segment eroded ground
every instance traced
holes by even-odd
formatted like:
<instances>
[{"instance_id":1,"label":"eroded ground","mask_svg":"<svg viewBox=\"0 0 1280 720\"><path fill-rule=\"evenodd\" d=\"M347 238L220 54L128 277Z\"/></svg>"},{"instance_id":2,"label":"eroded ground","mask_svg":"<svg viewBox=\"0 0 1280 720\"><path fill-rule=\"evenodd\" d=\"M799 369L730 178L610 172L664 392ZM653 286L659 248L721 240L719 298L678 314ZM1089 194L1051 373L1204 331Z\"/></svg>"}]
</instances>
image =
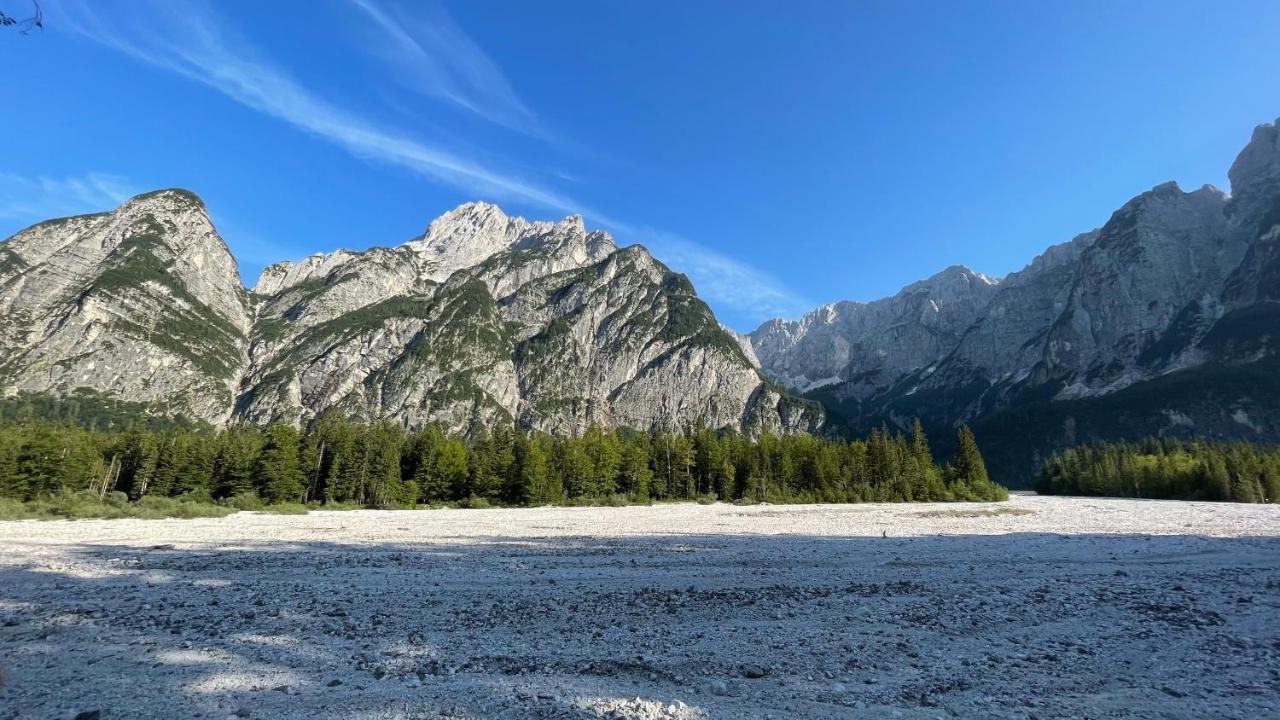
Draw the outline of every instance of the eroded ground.
<instances>
[{"instance_id":1,"label":"eroded ground","mask_svg":"<svg viewBox=\"0 0 1280 720\"><path fill-rule=\"evenodd\" d=\"M0 718L60 718L98 710L101 718L758 718L1255 718L1280 716L1280 507L1019 496L997 505L725 506L313 513L306 516L237 515L217 520L0 522Z\"/></svg>"}]
</instances>

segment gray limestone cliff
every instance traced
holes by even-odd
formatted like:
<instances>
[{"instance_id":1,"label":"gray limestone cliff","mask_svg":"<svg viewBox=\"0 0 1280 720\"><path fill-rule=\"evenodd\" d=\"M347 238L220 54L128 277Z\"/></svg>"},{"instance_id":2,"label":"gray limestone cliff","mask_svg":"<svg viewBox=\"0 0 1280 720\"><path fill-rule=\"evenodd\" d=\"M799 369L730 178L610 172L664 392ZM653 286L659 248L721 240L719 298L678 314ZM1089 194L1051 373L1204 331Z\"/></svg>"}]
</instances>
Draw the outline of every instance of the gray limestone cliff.
<instances>
[{"instance_id":1,"label":"gray limestone cliff","mask_svg":"<svg viewBox=\"0 0 1280 720\"><path fill-rule=\"evenodd\" d=\"M45 222L22 231L0 246L0 373L6 390L66 394L78 388L105 390L122 399L157 404L172 411L218 422L229 418L240 379L248 364L249 304L234 261L196 196L182 191L163 191L135 197L113 212Z\"/></svg>"},{"instance_id":2,"label":"gray limestone cliff","mask_svg":"<svg viewBox=\"0 0 1280 720\"><path fill-rule=\"evenodd\" d=\"M1280 391L1270 381L1280 344L1280 129L1271 124L1259 126L1230 169L1231 196L1208 185L1187 193L1171 182L1129 200L1101 227L1048 250L1022 270L997 281L954 267L882 301L824 305L797 321L771 320L749 335L763 372L786 386L820 399L853 426L864 428L884 422L903 424L915 415L936 428L965 422L989 429L990 444L1035 445L1036 432L1046 437L1045 448L1091 439L1170 433L1280 440Z\"/></svg>"},{"instance_id":3,"label":"gray limestone cliff","mask_svg":"<svg viewBox=\"0 0 1280 720\"><path fill-rule=\"evenodd\" d=\"M213 422L306 422L330 408L368 421L389 420L410 426L439 423L456 432L499 421L552 432L578 432L594 424L638 428L728 427L745 432L814 430L823 422L820 408L768 385L738 338L722 328L685 277L672 272L639 246L618 248L606 232L588 232L577 215L552 224L509 217L490 203L468 203L434 220L422 235L396 247L322 254L266 267L250 293L241 287L234 260L195 196L186 191L160 191L132 199L113 212L41 223L0 244L0 298L4 389L65 395L85 389Z\"/></svg>"}]
</instances>

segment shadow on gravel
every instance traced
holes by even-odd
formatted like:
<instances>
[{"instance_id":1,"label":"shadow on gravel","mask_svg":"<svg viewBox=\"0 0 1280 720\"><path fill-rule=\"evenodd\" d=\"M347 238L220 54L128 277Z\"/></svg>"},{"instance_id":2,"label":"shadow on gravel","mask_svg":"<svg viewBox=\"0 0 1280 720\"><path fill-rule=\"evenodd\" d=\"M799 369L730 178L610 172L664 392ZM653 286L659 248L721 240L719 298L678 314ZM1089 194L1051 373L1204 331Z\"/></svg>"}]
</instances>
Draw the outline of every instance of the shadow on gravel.
<instances>
[{"instance_id":1,"label":"shadow on gravel","mask_svg":"<svg viewBox=\"0 0 1280 720\"><path fill-rule=\"evenodd\" d=\"M1017 534L900 539L724 535L491 539L476 543L345 544L322 542L196 547L73 546L58 554L8 558L0 571L0 648L6 685L0 692L0 718L57 718L100 709L100 718L398 718L714 718L961 717L1275 717L1280 681L1280 545L1276 538Z\"/></svg>"}]
</instances>

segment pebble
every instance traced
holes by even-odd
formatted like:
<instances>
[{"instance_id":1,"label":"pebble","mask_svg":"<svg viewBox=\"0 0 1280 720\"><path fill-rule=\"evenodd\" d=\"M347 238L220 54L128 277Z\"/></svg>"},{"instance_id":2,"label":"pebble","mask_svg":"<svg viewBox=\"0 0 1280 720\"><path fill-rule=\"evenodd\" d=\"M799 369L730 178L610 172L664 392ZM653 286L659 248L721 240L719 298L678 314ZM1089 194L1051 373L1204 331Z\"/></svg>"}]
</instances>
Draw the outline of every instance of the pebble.
<instances>
[{"instance_id":1,"label":"pebble","mask_svg":"<svg viewBox=\"0 0 1280 720\"><path fill-rule=\"evenodd\" d=\"M349 716L376 717L393 701L428 704L459 717L564 717L675 720L749 716L747 708L766 708L780 720L807 717L808 703L822 703L831 717L878 718L990 717L1011 720L1102 717L1095 698L1121 694L1136 704L1126 717L1161 710L1170 717L1273 717L1276 704L1265 695L1280 678L1262 611L1280 587L1271 507L1212 505L1212 517L1192 504L1090 500L1136 510L1085 518L1099 530L1151 532L1146 514L1177 510L1217 533L1256 532L1256 541L1153 536L1145 554L1181 558L1178 564L1146 564L1147 556L1130 558L1129 539L1109 534L1019 538L1038 565L1001 553L1002 541L918 538L900 567L882 568L883 550L857 555L862 540L850 536L829 544L782 538L644 539L629 547L635 519L617 510L621 529L599 540L586 511L510 510L502 518L548 513L548 537L583 531L562 546L472 545L457 552L422 552L420 568L405 569L405 583L382 583L395 571L380 551L339 545L316 555L270 549L225 556L179 550L151 554L111 582L119 597L71 577L90 576L100 557L57 552L58 542L20 561L61 580L9 589L27 607L21 621L0 612L0 658L32 647L30 671L11 679L0 702L36 716L73 720L71 708L102 707L100 714L80 717L114 720L121 711L112 683L130 663L159 680L136 697L136 717L245 720L236 703L255 703L252 718L294 719L323 712L324 701ZM248 677L217 692L218 711L177 715L160 705L208 672L171 652L189 646L207 660L229 652L272 672L290 672L288 686ZM316 515L285 521L326 528L376 521L379 535L400 540L390 514ZM485 514L422 515L411 542L435 536L438 517L462 538L480 536L453 523L489 523ZM851 512L880 515L880 509L830 507L813 514L817 535L835 533ZM1047 509L1025 523L1057 527L1075 500L1029 498ZM557 587L509 591L506 585L528 571L563 574ZM947 522L995 538L999 519L974 518ZM203 523L172 523L185 534L178 547L205 542ZM1116 579L1105 551L1119 547L1135 569ZM1074 690L1037 703L1025 695L1045 683ZM636 573L665 567L655 549L678 553L679 573ZM932 532L935 521L910 517L922 509L898 505L892 511ZM786 507L751 529L787 529ZM958 545L970 560L995 561L998 571L952 560ZM236 643L243 636L294 638L298 643ZM85 533L76 525L49 526L70 541ZM227 589L189 582L211 576L234 581ZM744 622L707 623L732 608ZM172 537L138 533L140 547ZM773 564L761 564L757 543L767 543ZM74 651L84 662L59 664L59 654ZM557 700L536 688L573 688ZM320 589L298 579L314 568ZM746 522L725 514L730 533ZM1242 516L1238 530L1218 518ZM151 583L162 574L182 582ZM303 702L271 693L303 694ZM334 529L334 543L351 533Z\"/></svg>"}]
</instances>

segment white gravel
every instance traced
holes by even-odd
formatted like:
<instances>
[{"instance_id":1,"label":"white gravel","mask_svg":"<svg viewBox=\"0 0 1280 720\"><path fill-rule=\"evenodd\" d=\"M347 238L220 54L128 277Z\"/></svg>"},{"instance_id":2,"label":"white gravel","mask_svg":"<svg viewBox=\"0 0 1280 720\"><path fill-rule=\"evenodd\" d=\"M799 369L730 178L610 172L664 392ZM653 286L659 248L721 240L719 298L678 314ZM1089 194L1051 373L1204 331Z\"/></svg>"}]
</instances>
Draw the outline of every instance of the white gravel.
<instances>
[{"instance_id":1,"label":"white gravel","mask_svg":"<svg viewBox=\"0 0 1280 720\"><path fill-rule=\"evenodd\" d=\"M755 507L672 505L633 508L316 512L302 517L241 513L221 520L0 522L0 718L68 718L97 710L103 718L319 718L846 718L1251 718L1280 717L1280 506L1019 496L1006 503Z\"/></svg>"}]
</instances>

